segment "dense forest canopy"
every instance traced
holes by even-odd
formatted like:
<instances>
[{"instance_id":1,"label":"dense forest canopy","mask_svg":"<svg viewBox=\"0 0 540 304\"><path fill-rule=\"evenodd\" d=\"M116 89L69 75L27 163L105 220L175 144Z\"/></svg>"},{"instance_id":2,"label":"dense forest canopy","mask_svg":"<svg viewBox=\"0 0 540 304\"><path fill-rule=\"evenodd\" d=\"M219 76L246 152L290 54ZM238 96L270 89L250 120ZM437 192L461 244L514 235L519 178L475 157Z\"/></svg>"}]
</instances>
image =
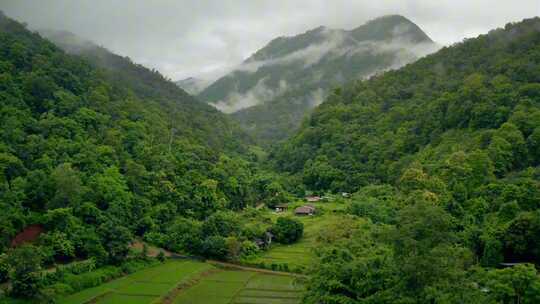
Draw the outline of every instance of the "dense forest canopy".
<instances>
[{"instance_id":1,"label":"dense forest canopy","mask_svg":"<svg viewBox=\"0 0 540 304\"><path fill-rule=\"evenodd\" d=\"M127 247L134 236L142 237L148 232L160 233L174 222L185 220L191 226L219 211L239 210L265 199L263 192L274 177L263 175L257 185L255 166L249 161L253 156L242 141L243 134L225 115L205 104L198 102L157 73L100 49L81 57L68 55L48 41L29 31L23 25L0 15L0 123L0 209L0 252L6 252L14 235L30 224L41 224L47 232L38 240L47 261L93 257L100 263L119 263L127 253Z\"/></svg>"}]
</instances>

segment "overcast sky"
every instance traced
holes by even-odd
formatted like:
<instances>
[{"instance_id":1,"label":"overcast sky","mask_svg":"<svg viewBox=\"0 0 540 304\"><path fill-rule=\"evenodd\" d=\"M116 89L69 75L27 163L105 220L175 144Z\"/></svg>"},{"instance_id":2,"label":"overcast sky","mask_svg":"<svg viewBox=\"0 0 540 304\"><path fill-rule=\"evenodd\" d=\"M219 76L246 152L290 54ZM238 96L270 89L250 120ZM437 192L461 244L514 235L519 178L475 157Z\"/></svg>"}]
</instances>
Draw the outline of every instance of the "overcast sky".
<instances>
[{"instance_id":1,"label":"overcast sky","mask_svg":"<svg viewBox=\"0 0 540 304\"><path fill-rule=\"evenodd\" d=\"M540 15L540 0L320 0L146 0L0 0L0 10L12 18L28 23L31 28L68 30L122 55L130 57L136 62L158 70L174 80L192 76L207 78L216 76L236 65L272 39L279 36L297 34L321 25L337 28L352 29L377 16L389 14L401 14L415 22L435 41L444 45L460 41L465 37L473 37L509 22Z\"/></svg>"}]
</instances>

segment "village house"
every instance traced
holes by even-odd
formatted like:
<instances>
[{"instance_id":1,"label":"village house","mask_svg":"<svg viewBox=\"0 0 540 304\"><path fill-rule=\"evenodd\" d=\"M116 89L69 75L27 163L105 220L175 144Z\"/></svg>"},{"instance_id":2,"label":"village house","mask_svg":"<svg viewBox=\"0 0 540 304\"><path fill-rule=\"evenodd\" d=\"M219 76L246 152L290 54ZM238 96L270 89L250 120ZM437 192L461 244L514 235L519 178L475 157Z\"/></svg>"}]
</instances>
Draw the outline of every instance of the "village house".
<instances>
[{"instance_id":1,"label":"village house","mask_svg":"<svg viewBox=\"0 0 540 304\"><path fill-rule=\"evenodd\" d=\"M275 212L279 213L282 212L286 211L288 209L288 205L286 204L279 204L275 206Z\"/></svg>"},{"instance_id":2,"label":"village house","mask_svg":"<svg viewBox=\"0 0 540 304\"><path fill-rule=\"evenodd\" d=\"M306 201L311 202L317 202L321 200L321 197L319 196L307 196L306 199Z\"/></svg>"},{"instance_id":3,"label":"village house","mask_svg":"<svg viewBox=\"0 0 540 304\"><path fill-rule=\"evenodd\" d=\"M306 205L305 205L295 209L295 214L299 216L309 215L313 215L315 213L316 209L314 206Z\"/></svg>"}]
</instances>

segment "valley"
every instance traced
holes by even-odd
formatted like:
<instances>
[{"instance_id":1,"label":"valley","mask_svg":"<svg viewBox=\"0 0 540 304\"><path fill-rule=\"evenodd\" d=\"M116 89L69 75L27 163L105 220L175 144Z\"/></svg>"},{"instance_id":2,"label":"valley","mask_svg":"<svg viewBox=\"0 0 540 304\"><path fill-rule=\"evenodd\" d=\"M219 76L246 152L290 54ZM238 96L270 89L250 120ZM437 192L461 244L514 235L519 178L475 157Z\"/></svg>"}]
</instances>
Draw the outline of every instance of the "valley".
<instances>
[{"instance_id":1,"label":"valley","mask_svg":"<svg viewBox=\"0 0 540 304\"><path fill-rule=\"evenodd\" d=\"M127 304L316 304L359 303L438 304L540 304L540 16L511 21L504 13L505 25L495 28L484 19L482 32L441 45L434 41L446 32L416 13L412 19L394 14L350 19L342 28L316 27L305 18L294 19L302 26L272 29L287 36L264 33L252 44L247 39L260 31L265 14L228 26L216 26L208 13L178 16L142 2L125 11L102 10L127 20L139 30L108 38L108 31L91 29L88 24L68 30L46 30L0 13L0 228L0 303ZM186 76L216 48L228 62L209 60L197 75L214 74L214 80ZM239 4L214 4L222 14L236 14ZM185 28L170 25L190 18L200 20ZM19 19L22 6L2 4ZM158 10L159 22L139 27ZM146 40L157 39L159 35L159 57ZM125 48L132 50L139 61L116 52ZM194 45L196 50L178 52L178 46ZM67 18L65 22L88 22L87 18ZM93 33L97 43L78 36ZM461 26L454 21L445 24L446 29ZM188 3L175 8L184 13ZM460 30L474 32L472 24ZM173 71L181 65L186 71Z\"/></svg>"}]
</instances>

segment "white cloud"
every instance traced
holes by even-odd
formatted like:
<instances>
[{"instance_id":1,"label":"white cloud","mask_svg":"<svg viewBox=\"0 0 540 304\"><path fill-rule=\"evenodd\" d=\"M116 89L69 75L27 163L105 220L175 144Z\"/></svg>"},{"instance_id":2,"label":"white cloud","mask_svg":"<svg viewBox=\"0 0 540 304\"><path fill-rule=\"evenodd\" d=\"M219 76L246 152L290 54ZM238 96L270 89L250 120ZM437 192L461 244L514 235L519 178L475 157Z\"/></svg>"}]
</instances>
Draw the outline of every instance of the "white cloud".
<instances>
[{"instance_id":1,"label":"white cloud","mask_svg":"<svg viewBox=\"0 0 540 304\"><path fill-rule=\"evenodd\" d=\"M231 92L224 101L222 100L212 105L224 113L231 113L260 104L282 94L287 90L288 86L285 80L280 80L278 89L270 88L266 85L267 77L259 80L254 87L245 93Z\"/></svg>"}]
</instances>

